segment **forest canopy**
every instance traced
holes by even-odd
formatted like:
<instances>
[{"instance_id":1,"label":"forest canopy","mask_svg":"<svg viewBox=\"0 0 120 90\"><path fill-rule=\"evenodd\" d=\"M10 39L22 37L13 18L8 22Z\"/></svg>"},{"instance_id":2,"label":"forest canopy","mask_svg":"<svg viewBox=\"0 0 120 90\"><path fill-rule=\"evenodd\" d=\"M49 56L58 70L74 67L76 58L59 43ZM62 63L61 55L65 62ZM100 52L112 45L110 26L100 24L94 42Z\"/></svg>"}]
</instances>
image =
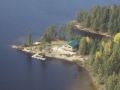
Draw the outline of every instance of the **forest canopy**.
<instances>
[{"instance_id":1,"label":"forest canopy","mask_svg":"<svg viewBox=\"0 0 120 90\"><path fill-rule=\"evenodd\" d=\"M80 10L80 12L77 12L76 17L76 21L82 25L83 27L87 28L91 28L91 30L102 32L107 32L111 34L115 34L119 32L120 28L120 5L118 5L114 4L113 6L107 5L109 6L105 6L99 7L101 6L96 6L92 7L90 11L89 12L85 10L81 9L83 10Z\"/></svg>"}]
</instances>

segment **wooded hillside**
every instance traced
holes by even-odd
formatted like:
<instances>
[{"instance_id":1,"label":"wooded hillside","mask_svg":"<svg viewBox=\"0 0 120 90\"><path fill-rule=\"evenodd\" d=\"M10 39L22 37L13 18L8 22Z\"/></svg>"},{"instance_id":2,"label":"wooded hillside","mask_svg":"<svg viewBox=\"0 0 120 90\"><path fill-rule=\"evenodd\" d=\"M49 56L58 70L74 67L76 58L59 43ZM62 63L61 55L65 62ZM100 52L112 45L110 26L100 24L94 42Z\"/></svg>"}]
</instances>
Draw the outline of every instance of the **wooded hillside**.
<instances>
[{"instance_id":1,"label":"wooded hillside","mask_svg":"<svg viewBox=\"0 0 120 90\"><path fill-rule=\"evenodd\" d=\"M81 11L76 14L76 21L82 25L83 27L87 28L91 28L91 30L103 32L109 32L111 34L115 34L120 31L120 5L113 4L115 5L111 6L105 6L99 7L101 6L96 6L92 7L90 11L89 12L82 9Z\"/></svg>"}]
</instances>

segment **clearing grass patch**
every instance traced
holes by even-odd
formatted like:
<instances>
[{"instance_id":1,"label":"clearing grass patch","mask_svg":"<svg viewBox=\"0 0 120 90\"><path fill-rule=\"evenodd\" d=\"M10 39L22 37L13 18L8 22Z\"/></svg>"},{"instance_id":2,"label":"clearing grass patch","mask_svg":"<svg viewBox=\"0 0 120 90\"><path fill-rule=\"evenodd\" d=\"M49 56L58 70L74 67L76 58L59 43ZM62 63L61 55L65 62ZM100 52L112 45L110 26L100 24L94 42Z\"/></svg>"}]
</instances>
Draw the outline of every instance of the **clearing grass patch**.
<instances>
[{"instance_id":1,"label":"clearing grass patch","mask_svg":"<svg viewBox=\"0 0 120 90\"><path fill-rule=\"evenodd\" d=\"M52 40L51 45L63 45L67 42L65 41L57 40L59 41L53 41Z\"/></svg>"}]
</instances>

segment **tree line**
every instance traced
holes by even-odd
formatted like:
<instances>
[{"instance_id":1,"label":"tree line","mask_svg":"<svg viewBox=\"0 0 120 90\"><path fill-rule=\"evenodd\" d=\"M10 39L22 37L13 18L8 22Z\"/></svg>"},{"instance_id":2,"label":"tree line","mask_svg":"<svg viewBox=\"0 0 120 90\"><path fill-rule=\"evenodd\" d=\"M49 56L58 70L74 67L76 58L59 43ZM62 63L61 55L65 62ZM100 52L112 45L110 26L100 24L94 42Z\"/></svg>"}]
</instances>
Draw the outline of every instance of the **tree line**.
<instances>
[{"instance_id":1,"label":"tree line","mask_svg":"<svg viewBox=\"0 0 120 90\"><path fill-rule=\"evenodd\" d=\"M74 27L70 22L69 24L65 25L61 25L57 27L55 26L57 25L52 25L47 28L42 36L40 41L45 42L51 43L51 41L58 40L69 40L67 41L74 39L73 37L75 36L74 33L73 34L75 28Z\"/></svg>"},{"instance_id":2,"label":"tree line","mask_svg":"<svg viewBox=\"0 0 120 90\"><path fill-rule=\"evenodd\" d=\"M53 41L61 40L68 41L76 39L78 42L79 40L78 39L81 37L79 35L74 33L75 28L73 24L71 23L69 23L65 25L59 25L58 27L55 25L54 24L50 26L47 28L46 29L41 38L39 39L41 40L37 40L41 42L41 44L45 44L43 45L47 44L51 44L52 40ZM32 46L33 44L32 35L32 31L29 31L28 35L28 39L27 40L22 46L27 47L28 46Z\"/></svg>"},{"instance_id":3,"label":"tree line","mask_svg":"<svg viewBox=\"0 0 120 90\"><path fill-rule=\"evenodd\" d=\"M60 25L56 30L56 26L54 25L48 27L43 35L41 40L51 43L51 39L52 40L58 36L64 38L62 37L68 38L68 42L70 40L75 40L79 42L79 48L77 52L78 55L91 55L91 57L88 63L87 64L93 76L93 77L97 77L97 83L105 85L104 86L104 90L119 90L120 88L120 79L119 75L120 67L120 46L120 33L116 34L114 38L104 38L101 40L97 39L93 39L87 36L88 37L82 37L78 35L74 35L74 33L72 33L72 31L74 28L71 24L67 24L69 25L63 26Z\"/></svg>"},{"instance_id":4,"label":"tree line","mask_svg":"<svg viewBox=\"0 0 120 90\"><path fill-rule=\"evenodd\" d=\"M111 34L115 34L119 32L120 30L120 5L118 5L114 4L113 6L109 5L108 6L104 6L100 7L101 6L96 6L92 7L90 11L88 11L81 9L80 12L77 12L76 17L76 21L82 25L83 27L88 28L89 28L94 31L103 32L107 32Z\"/></svg>"},{"instance_id":5,"label":"tree line","mask_svg":"<svg viewBox=\"0 0 120 90\"><path fill-rule=\"evenodd\" d=\"M104 89L102 90L119 90L120 88L120 55L120 33L116 34L114 38L104 38L101 40L97 39L93 39L87 36L88 37L81 37L78 35L73 36L72 37L73 33L71 33L71 29L73 27L69 25L62 27L64 26L59 26L57 32L56 27L57 26L53 25L49 27L48 27L43 35L41 39L42 41L43 42L51 43L51 39L52 40L57 36L62 37L63 39L64 35L70 39L68 40L75 40L79 42L79 48L77 52L78 55L91 55L91 57L88 63L87 64L93 76L93 77L97 77L97 83L102 84L104 84ZM33 33L29 32L28 37L28 45L31 45L32 41L32 37L31 39L32 34ZM41 51L43 49L45 45L41 45L40 47ZM46 43L42 43L44 44ZM62 34L63 33L65 34Z\"/></svg>"},{"instance_id":6,"label":"tree line","mask_svg":"<svg viewBox=\"0 0 120 90\"><path fill-rule=\"evenodd\" d=\"M43 45L40 47L41 50L46 43L52 44L51 43L51 41L59 39L64 40L75 40L79 42L79 47L78 52L77 50L78 55L90 55L92 56L89 61L88 63L88 67L89 67L94 77L97 77L97 82L105 85L104 90L119 90L120 88L120 79L119 75L120 63L120 33L116 34L118 31L119 33L120 27L120 6L114 4L113 6L105 6L101 7L99 6L95 6L91 8L90 12L83 10L77 13L76 17L76 21L82 25L83 27L90 28L95 31L102 32L108 32L112 34L115 34L117 35L113 38L104 38L101 40L95 39L93 40L92 38L88 37L82 37L74 33L74 25L73 25L70 23L66 25L61 25L57 27L54 25L49 26L45 31L40 40L41 41ZM32 32L29 32L28 36L28 40L27 45L31 46L32 44Z\"/></svg>"},{"instance_id":7,"label":"tree line","mask_svg":"<svg viewBox=\"0 0 120 90\"><path fill-rule=\"evenodd\" d=\"M97 78L96 80L98 84L104 85L104 86L103 90L120 90L120 75L119 77L120 73L120 33L119 33L117 34L116 34L114 38L103 38L101 41L96 39L96 40L91 39L93 38L86 37L82 37L80 40L79 48L78 53L84 55L90 55L92 56L87 65L88 65L89 68L91 72L93 77Z\"/></svg>"}]
</instances>

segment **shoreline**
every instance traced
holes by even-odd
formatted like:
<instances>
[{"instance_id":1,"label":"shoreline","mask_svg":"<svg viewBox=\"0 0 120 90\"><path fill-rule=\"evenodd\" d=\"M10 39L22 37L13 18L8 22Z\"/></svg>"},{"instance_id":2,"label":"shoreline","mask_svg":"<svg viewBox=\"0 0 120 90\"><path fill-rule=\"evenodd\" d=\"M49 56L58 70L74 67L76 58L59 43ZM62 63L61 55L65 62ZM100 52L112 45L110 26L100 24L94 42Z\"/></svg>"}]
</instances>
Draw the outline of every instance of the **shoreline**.
<instances>
[{"instance_id":1,"label":"shoreline","mask_svg":"<svg viewBox=\"0 0 120 90\"><path fill-rule=\"evenodd\" d=\"M99 32L93 31L89 28L85 28L81 25L79 24L81 23L77 23L77 25L75 20L71 21L70 23L74 25L78 30L90 33L103 36L108 37L109 38L114 36L112 35L107 32Z\"/></svg>"},{"instance_id":2,"label":"shoreline","mask_svg":"<svg viewBox=\"0 0 120 90\"><path fill-rule=\"evenodd\" d=\"M92 84L95 90L99 90L99 86L96 82L96 80L92 75L90 70L86 64L87 64L87 61L75 60L68 59L56 57L55 56L51 56L45 55L46 58L55 59L59 60L62 61L60 60L70 62L72 63L76 63L79 67L85 68L83 69L87 70L88 73ZM83 56L82 59L85 59L85 56ZM90 58L86 59L89 60L89 59Z\"/></svg>"},{"instance_id":3,"label":"shoreline","mask_svg":"<svg viewBox=\"0 0 120 90\"><path fill-rule=\"evenodd\" d=\"M89 69L86 64L87 64L87 63L90 59L91 55L85 55L87 56L82 55L76 56L78 55L73 55L66 57L65 55L54 53L55 54L51 53L44 53L44 57L46 58L55 59L59 60L66 61L70 62L75 63L79 66L83 68L88 71L91 81L94 86L95 90L98 90L97 86L98 87L95 82L94 77L93 78ZM22 47L22 50L20 46L12 45L12 48L23 52L28 53L35 54L39 52L34 53L36 52L34 51L32 51L32 50L28 52L29 51L24 51Z\"/></svg>"},{"instance_id":4,"label":"shoreline","mask_svg":"<svg viewBox=\"0 0 120 90\"><path fill-rule=\"evenodd\" d=\"M57 49L55 51L51 52L47 51L43 53L42 54L47 58L52 58L57 59L64 60L72 62L76 61L80 61L84 63L88 62L91 56L89 55L79 55L79 56L75 54L77 53L71 53L65 54L66 52L63 53L63 51L59 52L61 51L59 51L60 47L53 46ZM34 49L28 50L23 50L26 49L21 47L21 46L12 45L12 48L26 53L36 54L37 53L42 53L37 50L32 50Z\"/></svg>"}]
</instances>

